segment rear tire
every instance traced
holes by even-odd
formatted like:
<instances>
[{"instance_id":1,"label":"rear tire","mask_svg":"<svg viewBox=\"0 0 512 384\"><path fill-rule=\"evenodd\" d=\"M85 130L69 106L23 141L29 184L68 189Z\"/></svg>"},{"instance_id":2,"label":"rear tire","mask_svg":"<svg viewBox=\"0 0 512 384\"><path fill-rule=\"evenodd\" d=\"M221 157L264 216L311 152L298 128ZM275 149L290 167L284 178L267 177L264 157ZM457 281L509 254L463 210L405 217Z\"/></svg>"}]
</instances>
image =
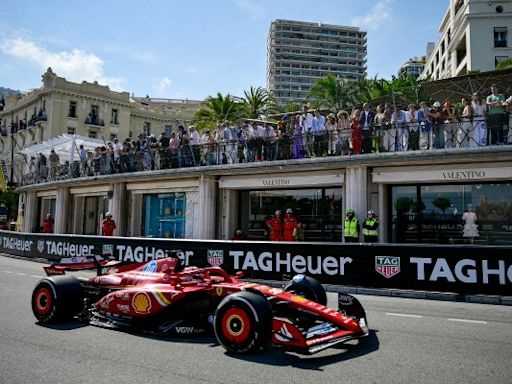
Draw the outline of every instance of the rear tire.
<instances>
[{"instance_id":1,"label":"rear tire","mask_svg":"<svg viewBox=\"0 0 512 384\"><path fill-rule=\"evenodd\" d=\"M218 340L228 352L235 354L249 354L263 351L270 345L272 332L272 310L267 300L264 296L251 292L239 292L228 296L222 300L215 313L214 330Z\"/></svg>"},{"instance_id":2,"label":"rear tire","mask_svg":"<svg viewBox=\"0 0 512 384\"><path fill-rule=\"evenodd\" d=\"M318 303L325 306L327 305L327 298L325 290L318 280L308 276L302 275L295 275L293 279L288 282L284 288L284 291L293 293L297 295L302 296L307 299Z\"/></svg>"},{"instance_id":3,"label":"rear tire","mask_svg":"<svg viewBox=\"0 0 512 384\"><path fill-rule=\"evenodd\" d=\"M42 323L52 323L69 320L78 314L83 309L84 301L84 295L82 287L77 279L71 276L46 277L39 281L34 290L32 296L32 310L37 320Z\"/></svg>"}]
</instances>

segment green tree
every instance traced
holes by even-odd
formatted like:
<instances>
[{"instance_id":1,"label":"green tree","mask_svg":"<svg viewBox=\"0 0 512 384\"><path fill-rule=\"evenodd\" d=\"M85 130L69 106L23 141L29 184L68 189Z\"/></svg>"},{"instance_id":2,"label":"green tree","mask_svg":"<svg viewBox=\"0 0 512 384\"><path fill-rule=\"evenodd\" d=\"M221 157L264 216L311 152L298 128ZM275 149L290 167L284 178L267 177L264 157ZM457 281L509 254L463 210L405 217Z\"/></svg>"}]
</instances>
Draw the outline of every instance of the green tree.
<instances>
[{"instance_id":1,"label":"green tree","mask_svg":"<svg viewBox=\"0 0 512 384\"><path fill-rule=\"evenodd\" d=\"M358 104L356 83L351 82L345 78L338 78L330 74L325 77L318 79L312 86L310 90L310 95L321 105L326 108L332 110L349 109Z\"/></svg>"},{"instance_id":2,"label":"green tree","mask_svg":"<svg viewBox=\"0 0 512 384\"><path fill-rule=\"evenodd\" d=\"M229 95L223 96L220 92L214 97L210 96L204 101L202 106L194 114L194 123L200 130L206 128L214 129L216 125L226 120L230 120L232 121L237 120L240 116L241 104L237 102L233 96Z\"/></svg>"},{"instance_id":3,"label":"green tree","mask_svg":"<svg viewBox=\"0 0 512 384\"><path fill-rule=\"evenodd\" d=\"M244 91L244 97L240 99L241 105L241 111L245 117L256 119L260 119L263 115L267 115L271 106L273 105L271 102L271 97L265 88L261 87L256 88L252 87L248 91Z\"/></svg>"}]
</instances>

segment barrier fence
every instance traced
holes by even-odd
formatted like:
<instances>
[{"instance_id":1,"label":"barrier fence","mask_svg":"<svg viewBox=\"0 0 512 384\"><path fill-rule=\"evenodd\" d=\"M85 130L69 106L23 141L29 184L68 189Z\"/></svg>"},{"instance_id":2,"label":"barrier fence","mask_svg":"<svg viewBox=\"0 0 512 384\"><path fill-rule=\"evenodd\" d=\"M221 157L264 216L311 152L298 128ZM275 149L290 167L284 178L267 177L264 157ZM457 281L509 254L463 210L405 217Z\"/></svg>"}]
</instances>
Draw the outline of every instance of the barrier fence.
<instances>
[{"instance_id":1,"label":"barrier fence","mask_svg":"<svg viewBox=\"0 0 512 384\"><path fill-rule=\"evenodd\" d=\"M370 288L393 288L465 294L478 294L510 296L512 291L512 247L457 245L446 246L434 245L358 244L319 243L285 243L237 241L156 239L22 233L0 230L0 252L31 258L43 258L53 262L62 257L75 257L97 255L109 256L122 261L144 262L165 257L174 251L186 266L220 266L230 273L243 270L245 277L274 280L283 280L299 272L315 277L323 284L346 285Z\"/></svg>"},{"instance_id":2,"label":"barrier fence","mask_svg":"<svg viewBox=\"0 0 512 384\"><path fill-rule=\"evenodd\" d=\"M500 127L490 129L495 125L492 119L475 119L471 121L460 121L449 123L427 125L419 123L390 124L379 126L373 125L367 129L326 131L318 135L284 131L270 137L255 137L240 129L230 132L232 139L213 139L199 144L185 144L175 147L161 147L158 141L151 143L143 151L132 142L123 144L118 155L107 148L82 161L76 160L71 164L30 162L28 172L24 174L21 181L24 186L49 181L120 173L148 171L153 170L257 162L332 156L340 156L423 150L460 149L512 144L512 131L505 122L499 122Z\"/></svg>"}]
</instances>

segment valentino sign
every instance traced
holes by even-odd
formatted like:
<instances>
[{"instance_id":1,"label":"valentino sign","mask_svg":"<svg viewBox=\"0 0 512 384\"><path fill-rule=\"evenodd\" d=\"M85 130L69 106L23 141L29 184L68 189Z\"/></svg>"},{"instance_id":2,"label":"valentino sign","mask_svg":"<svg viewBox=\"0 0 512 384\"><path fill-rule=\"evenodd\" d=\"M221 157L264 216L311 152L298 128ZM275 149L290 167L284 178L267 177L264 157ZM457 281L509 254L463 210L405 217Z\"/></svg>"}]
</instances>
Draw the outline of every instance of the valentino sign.
<instances>
[{"instance_id":1,"label":"valentino sign","mask_svg":"<svg viewBox=\"0 0 512 384\"><path fill-rule=\"evenodd\" d=\"M461 180L478 179L485 178L486 174L487 173L483 170L456 170L452 171L446 171L442 172L443 178L443 179L450 180Z\"/></svg>"}]
</instances>

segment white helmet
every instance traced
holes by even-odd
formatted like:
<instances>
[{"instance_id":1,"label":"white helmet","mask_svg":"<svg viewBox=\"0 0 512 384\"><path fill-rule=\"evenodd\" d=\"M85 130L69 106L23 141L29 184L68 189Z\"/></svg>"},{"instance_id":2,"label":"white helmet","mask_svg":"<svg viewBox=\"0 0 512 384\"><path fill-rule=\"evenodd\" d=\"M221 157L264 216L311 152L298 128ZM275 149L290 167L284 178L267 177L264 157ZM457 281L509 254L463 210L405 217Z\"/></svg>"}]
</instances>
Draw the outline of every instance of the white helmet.
<instances>
[{"instance_id":1,"label":"white helmet","mask_svg":"<svg viewBox=\"0 0 512 384\"><path fill-rule=\"evenodd\" d=\"M287 208L289 209L286 209L286 213L293 213L293 212L291 208Z\"/></svg>"},{"instance_id":2,"label":"white helmet","mask_svg":"<svg viewBox=\"0 0 512 384\"><path fill-rule=\"evenodd\" d=\"M112 217L113 216L111 212L107 212L105 215L105 217Z\"/></svg>"},{"instance_id":3,"label":"white helmet","mask_svg":"<svg viewBox=\"0 0 512 384\"><path fill-rule=\"evenodd\" d=\"M280 210L276 210L275 213L275 215L281 215L281 211Z\"/></svg>"}]
</instances>

